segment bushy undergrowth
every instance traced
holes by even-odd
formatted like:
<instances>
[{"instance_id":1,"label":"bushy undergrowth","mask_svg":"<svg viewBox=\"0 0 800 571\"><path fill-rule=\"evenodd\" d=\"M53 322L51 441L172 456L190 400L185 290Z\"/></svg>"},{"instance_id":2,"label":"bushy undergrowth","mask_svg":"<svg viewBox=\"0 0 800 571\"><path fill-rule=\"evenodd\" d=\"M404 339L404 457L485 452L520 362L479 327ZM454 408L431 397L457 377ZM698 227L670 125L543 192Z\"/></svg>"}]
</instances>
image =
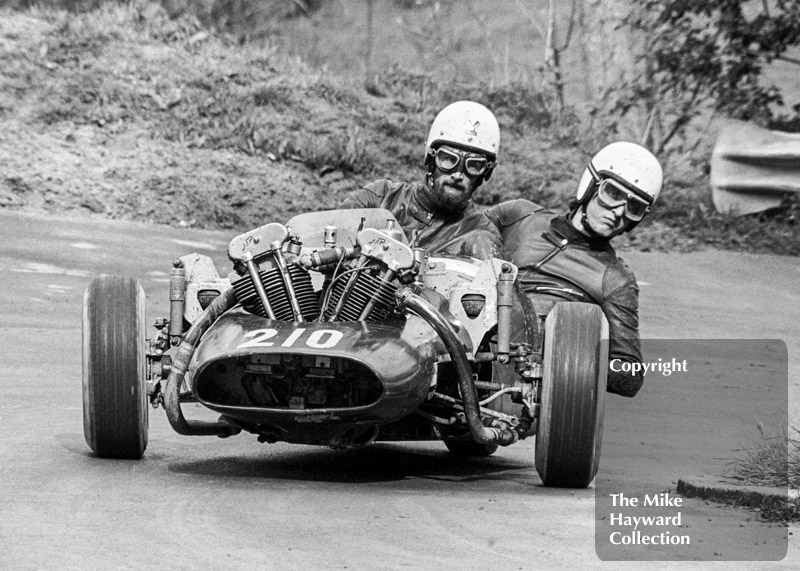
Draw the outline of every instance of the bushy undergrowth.
<instances>
[{"instance_id":1,"label":"bushy undergrowth","mask_svg":"<svg viewBox=\"0 0 800 571\"><path fill-rule=\"evenodd\" d=\"M800 255L800 228L798 214L800 203L797 196L788 196L782 207L775 211L745 216L721 214L715 210L709 193L698 192L697 186L683 187L675 185L665 191L651 214L637 230L624 238L629 246L641 250L673 250L690 251L708 248L760 252L796 256Z\"/></svg>"},{"instance_id":2,"label":"bushy undergrowth","mask_svg":"<svg viewBox=\"0 0 800 571\"><path fill-rule=\"evenodd\" d=\"M41 43L11 32L16 50L0 51L2 115L24 121L33 130L45 133L69 124L91 128L103 139L141 131L144 145L175 145L191 153L233 153L233 157L269 163L271 173L280 168L289 181L254 181L246 186L269 188L269 195L281 197L279 215L292 215L305 208L333 207L347 192L372 179L386 176L399 180L421 180L424 141L430 122L440 108L456 99L476 99L494 110L502 126L501 159L492 179L476 192L476 201L484 205L521 196L560 210L566 205L592 152L609 139L592 129L570 111L555 113L552 98L530 82L511 82L500 85L436 81L431 75L395 67L378 74L366 87L345 84L267 46L240 43L203 26L200 18L187 12L174 19L156 4L136 0L122 5L103 4L94 11L77 13L38 9L23 15L6 11L2 17L23 17L48 22ZM666 182L662 197L652 215L633 233L620 240L622 246L644 249L688 250L709 247L800 255L800 240L796 224L796 205L775 217L726 217L714 212L702 158L676 176L666 160ZM255 198L227 207L224 215L208 213L207 201L193 200L179 207L183 217L204 226L259 220ZM105 208L107 215L139 216L128 200L124 209ZM264 177L239 166L239 178ZM204 173L195 171L188 174L199 179ZM153 187L133 181L131 187ZM142 218L154 219L152 208ZM8 204L25 202L12 196ZM217 170L205 177L216 180Z\"/></svg>"}]
</instances>

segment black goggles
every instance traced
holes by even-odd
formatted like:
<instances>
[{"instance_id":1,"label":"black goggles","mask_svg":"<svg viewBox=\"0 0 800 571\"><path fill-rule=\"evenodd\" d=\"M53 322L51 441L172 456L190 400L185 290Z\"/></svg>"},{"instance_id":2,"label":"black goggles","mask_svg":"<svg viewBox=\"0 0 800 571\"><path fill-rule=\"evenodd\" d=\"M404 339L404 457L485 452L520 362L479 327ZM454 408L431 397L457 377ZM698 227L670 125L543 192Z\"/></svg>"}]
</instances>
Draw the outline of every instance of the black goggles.
<instances>
[{"instance_id":1,"label":"black goggles","mask_svg":"<svg viewBox=\"0 0 800 571\"><path fill-rule=\"evenodd\" d=\"M600 203L607 208L612 209L624 204L625 207L624 212L624 216L630 220L635 221L641 221L650 208L650 204L627 189L613 179L602 179L599 183L597 196Z\"/></svg>"},{"instance_id":2,"label":"black goggles","mask_svg":"<svg viewBox=\"0 0 800 571\"><path fill-rule=\"evenodd\" d=\"M628 219L635 222L641 221L649 211L652 201L639 196L635 191L627 187L621 182L597 172L593 165L590 162L589 169L591 174L598 186L597 194L598 200L602 206L612 209L624 204L624 216Z\"/></svg>"},{"instance_id":3,"label":"black goggles","mask_svg":"<svg viewBox=\"0 0 800 571\"><path fill-rule=\"evenodd\" d=\"M484 156L460 151L450 148L440 147L433 152L436 167L443 172L448 173L454 171L461 163L463 158L463 171L471 177L477 177L483 175L491 167L495 165Z\"/></svg>"}]
</instances>

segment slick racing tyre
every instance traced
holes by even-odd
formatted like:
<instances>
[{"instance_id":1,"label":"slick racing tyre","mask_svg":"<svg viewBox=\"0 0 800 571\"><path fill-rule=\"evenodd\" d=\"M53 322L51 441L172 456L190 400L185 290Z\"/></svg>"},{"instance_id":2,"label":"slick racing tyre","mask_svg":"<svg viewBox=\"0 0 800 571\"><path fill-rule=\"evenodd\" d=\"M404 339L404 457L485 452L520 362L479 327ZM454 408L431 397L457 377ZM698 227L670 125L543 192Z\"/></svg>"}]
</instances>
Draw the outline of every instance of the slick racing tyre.
<instances>
[{"instance_id":1,"label":"slick racing tyre","mask_svg":"<svg viewBox=\"0 0 800 571\"><path fill-rule=\"evenodd\" d=\"M148 401L145 380L145 294L138 281L131 277L105 276L93 279L85 293L83 313L83 420L85 440L91 449L101 458L138 459L143 456L148 440Z\"/></svg>"},{"instance_id":2,"label":"slick racing tyre","mask_svg":"<svg viewBox=\"0 0 800 571\"><path fill-rule=\"evenodd\" d=\"M597 471L601 448L608 361L608 324L599 306L582 303L561 302L556 304L545 321L542 392L539 425L535 446L535 465L544 485L550 487L585 488L591 483Z\"/></svg>"}]
</instances>

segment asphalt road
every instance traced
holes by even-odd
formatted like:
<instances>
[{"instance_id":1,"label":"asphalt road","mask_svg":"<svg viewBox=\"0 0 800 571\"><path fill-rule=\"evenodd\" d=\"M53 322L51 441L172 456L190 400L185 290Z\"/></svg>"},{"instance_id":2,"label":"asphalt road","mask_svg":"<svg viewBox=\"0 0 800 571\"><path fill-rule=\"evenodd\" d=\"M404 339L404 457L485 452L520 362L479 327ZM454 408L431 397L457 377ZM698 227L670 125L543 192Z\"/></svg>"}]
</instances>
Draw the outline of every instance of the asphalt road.
<instances>
[{"instance_id":1,"label":"asphalt road","mask_svg":"<svg viewBox=\"0 0 800 571\"><path fill-rule=\"evenodd\" d=\"M142 462L95 459L83 440L81 414L81 301L86 284L99 273L139 276L148 297L148 320L167 314L168 271L173 257L195 251L212 256L223 269L229 233L193 231L97 220L57 218L0 212L0 532L0 569L636 569L707 568L705 561L716 560L715 569L797 569L800 565L799 527L785 528L760 522L753 512L689 499L681 506L682 530L692 536L694 551L631 549L630 557L698 560L623 563L599 560L596 544L595 490L559 490L543 488L533 466L533 441L514 445L488 459L455 462L440 443L378 444L360 450L338 451L312 447L258 444L251 434L225 439L177 436L160 410L151 411L150 444ZM673 490L678 477L719 472L756 423L779 423L786 408L786 386L776 382L786 362L778 342L669 342L664 340L779 339L788 346L790 416L798 423L800 341L795 336L800 315L800 259L720 253L681 255L630 253L624 256L640 278L642 334L652 355L676 350L707 369L688 376L649 380L636 400L608 397L603 461L596 488L641 495Z\"/></svg>"}]
</instances>

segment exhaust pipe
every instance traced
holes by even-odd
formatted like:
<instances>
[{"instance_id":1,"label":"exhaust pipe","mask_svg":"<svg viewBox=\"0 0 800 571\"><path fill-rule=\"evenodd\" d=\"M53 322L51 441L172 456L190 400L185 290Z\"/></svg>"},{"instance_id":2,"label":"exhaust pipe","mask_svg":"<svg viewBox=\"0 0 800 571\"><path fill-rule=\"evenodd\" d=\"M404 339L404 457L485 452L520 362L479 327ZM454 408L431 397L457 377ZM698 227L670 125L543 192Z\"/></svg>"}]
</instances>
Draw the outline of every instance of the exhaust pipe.
<instances>
[{"instance_id":1,"label":"exhaust pipe","mask_svg":"<svg viewBox=\"0 0 800 571\"><path fill-rule=\"evenodd\" d=\"M517 432L509 427L487 427L483 425L480 409L480 405L472 378L472 370L455 331L447 320L429 303L407 287L398 291L396 295L400 303L430 324L442 340L456 368L459 388L463 402L466 419L471 435L476 442L484 444L496 444L507 446L516 442L519 438Z\"/></svg>"},{"instance_id":2,"label":"exhaust pipe","mask_svg":"<svg viewBox=\"0 0 800 571\"><path fill-rule=\"evenodd\" d=\"M180 404L179 395L180 388L197 344L202 336L221 315L237 303L234 291L232 287L216 297L196 321L192 325L181 342L172 360L170 371L164 392L164 405L169 422L173 429L181 435L198 436L214 435L222 437L227 437L239 433L240 429L224 421L210 422L206 421L188 420L183 415Z\"/></svg>"}]
</instances>

